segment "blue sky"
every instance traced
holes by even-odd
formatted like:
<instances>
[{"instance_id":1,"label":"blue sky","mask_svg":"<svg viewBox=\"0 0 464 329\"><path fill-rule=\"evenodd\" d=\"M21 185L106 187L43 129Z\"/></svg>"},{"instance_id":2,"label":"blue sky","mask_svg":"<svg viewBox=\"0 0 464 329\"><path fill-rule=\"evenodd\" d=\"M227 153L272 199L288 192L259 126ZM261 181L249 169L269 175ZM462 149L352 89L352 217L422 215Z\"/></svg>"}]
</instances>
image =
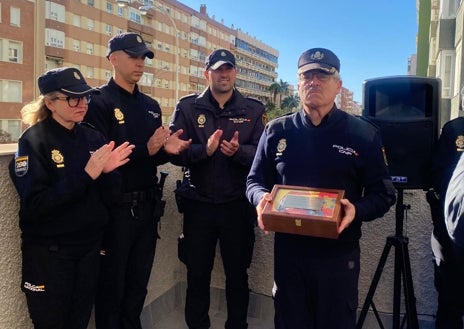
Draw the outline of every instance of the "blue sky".
<instances>
[{"instance_id":1,"label":"blue sky","mask_svg":"<svg viewBox=\"0 0 464 329\"><path fill-rule=\"evenodd\" d=\"M354 99L362 104L362 85L364 80L378 77L407 74L408 57L416 52L417 17L415 0L317 0L280 1L276 0L261 1L247 0L224 1L216 0L179 0L184 4L199 12L201 4L206 4L209 17L215 16L217 21L223 19L226 26L232 25L253 36L279 51L278 78L296 85L296 63L301 53L309 48L320 47L328 48L335 52L341 61L341 74L344 86L354 92Z\"/></svg>"}]
</instances>

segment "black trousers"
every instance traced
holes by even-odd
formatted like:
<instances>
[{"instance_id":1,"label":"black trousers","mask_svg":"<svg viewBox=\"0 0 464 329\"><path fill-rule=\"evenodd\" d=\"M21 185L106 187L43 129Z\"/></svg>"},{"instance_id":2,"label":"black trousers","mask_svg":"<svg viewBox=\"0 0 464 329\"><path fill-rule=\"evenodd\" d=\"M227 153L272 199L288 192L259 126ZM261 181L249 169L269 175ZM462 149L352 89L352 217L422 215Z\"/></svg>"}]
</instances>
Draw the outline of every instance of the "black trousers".
<instances>
[{"instance_id":1,"label":"black trousers","mask_svg":"<svg viewBox=\"0 0 464 329\"><path fill-rule=\"evenodd\" d=\"M140 315L142 311L147 291L147 287L153 264L157 239L157 220L153 218L154 205L152 201L138 203L136 217L132 216L130 203L113 210L113 217L104 239L103 245L105 254L102 258L102 267L96 301L95 310L96 329L141 329Z\"/></svg>"},{"instance_id":2,"label":"black trousers","mask_svg":"<svg viewBox=\"0 0 464 329\"><path fill-rule=\"evenodd\" d=\"M275 318L275 329L354 329L356 324L356 311L358 304L358 282L360 266L360 249L358 243L349 243L345 245L335 245L311 240L307 237L280 233L276 233L275 237L274 266L275 289L274 294Z\"/></svg>"},{"instance_id":3,"label":"black trousers","mask_svg":"<svg viewBox=\"0 0 464 329\"><path fill-rule=\"evenodd\" d=\"M438 295L438 306L436 316L435 325L436 329L463 329L464 303L464 272L462 268L463 264L456 264L444 261L446 262L441 262L439 266L434 262L435 285Z\"/></svg>"},{"instance_id":4,"label":"black trousers","mask_svg":"<svg viewBox=\"0 0 464 329\"><path fill-rule=\"evenodd\" d=\"M26 296L29 313L35 329L86 329L90 318L94 300L100 260L100 241L90 245L74 246L22 244L22 289Z\"/></svg>"},{"instance_id":5,"label":"black trousers","mask_svg":"<svg viewBox=\"0 0 464 329\"><path fill-rule=\"evenodd\" d=\"M184 239L182 245L184 258L187 268L187 287L185 311L186 323L190 329L201 329L210 328L210 319L208 314L210 305L210 282L218 240L226 278L227 321L225 325L225 329L242 329L247 328L247 317L249 298L248 275L247 270L250 265L253 251L254 239L254 223L253 210L246 199L222 204L212 204L195 201L187 201L184 216Z\"/></svg>"}]
</instances>

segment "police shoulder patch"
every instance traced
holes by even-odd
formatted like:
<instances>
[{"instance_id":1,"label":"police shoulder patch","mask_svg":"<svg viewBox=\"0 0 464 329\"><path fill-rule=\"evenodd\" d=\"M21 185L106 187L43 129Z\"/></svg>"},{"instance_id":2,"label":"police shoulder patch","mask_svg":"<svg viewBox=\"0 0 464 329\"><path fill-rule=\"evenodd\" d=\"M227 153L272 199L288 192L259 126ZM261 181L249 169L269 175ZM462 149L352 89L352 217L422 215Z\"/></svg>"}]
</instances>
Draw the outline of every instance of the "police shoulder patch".
<instances>
[{"instance_id":1,"label":"police shoulder patch","mask_svg":"<svg viewBox=\"0 0 464 329\"><path fill-rule=\"evenodd\" d=\"M19 156L15 158L15 174L17 177L21 177L25 175L28 171L29 161L28 156Z\"/></svg>"}]
</instances>

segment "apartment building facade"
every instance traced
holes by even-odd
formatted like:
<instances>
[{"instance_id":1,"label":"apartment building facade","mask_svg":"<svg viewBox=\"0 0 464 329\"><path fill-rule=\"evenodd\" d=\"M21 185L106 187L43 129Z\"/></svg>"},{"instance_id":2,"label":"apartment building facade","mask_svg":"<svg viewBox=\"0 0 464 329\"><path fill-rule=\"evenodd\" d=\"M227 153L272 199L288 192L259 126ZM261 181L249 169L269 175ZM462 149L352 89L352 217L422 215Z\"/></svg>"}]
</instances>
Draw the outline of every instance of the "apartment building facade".
<instances>
[{"instance_id":1,"label":"apartment building facade","mask_svg":"<svg viewBox=\"0 0 464 329\"><path fill-rule=\"evenodd\" d=\"M201 5L199 12L174 0L155 1L151 0L55 0L51 1L39 0L1 0L0 5L0 81L2 93L0 100L0 132L6 141L16 142L23 128L19 119L19 112L23 105L35 99L38 94L35 78L46 70L64 66L76 67L82 72L89 84L97 86L106 82L112 75L111 67L106 57L108 39L115 35L127 31L140 33L155 54L154 60L146 59L146 71L139 84L142 91L158 100L163 110L163 121L167 124L179 98L192 93L201 92L206 86L203 73L205 59L212 50L222 47L231 50L237 57L237 88L244 94L266 102L270 96L268 88L277 77L279 51L232 26L228 27L221 21L209 16L206 5Z\"/></svg>"},{"instance_id":2,"label":"apartment building facade","mask_svg":"<svg viewBox=\"0 0 464 329\"><path fill-rule=\"evenodd\" d=\"M441 79L441 99L439 119L439 125L440 127L451 119L464 115L464 112L461 105L462 93L464 86L464 57L462 49L462 41L464 33L464 1L460 0L417 0L418 19L419 23L417 53L417 74L423 76L436 77Z\"/></svg>"}]
</instances>

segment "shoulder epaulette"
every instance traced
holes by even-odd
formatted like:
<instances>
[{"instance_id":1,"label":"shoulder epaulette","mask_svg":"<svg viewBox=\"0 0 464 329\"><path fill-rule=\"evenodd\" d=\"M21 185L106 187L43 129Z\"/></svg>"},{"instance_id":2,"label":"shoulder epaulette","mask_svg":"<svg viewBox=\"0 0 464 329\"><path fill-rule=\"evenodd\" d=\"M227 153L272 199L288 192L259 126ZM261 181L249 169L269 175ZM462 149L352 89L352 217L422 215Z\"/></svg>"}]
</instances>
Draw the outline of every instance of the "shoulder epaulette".
<instances>
[{"instance_id":1,"label":"shoulder epaulette","mask_svg":"<svg viewBox=\"0 0 464 329\"><path fill-rule=\"evenodd\" d=\"M95 126L88 122L84 122L85 121L78 123L82 126L84 126L97 130L97 128Z\"/></svg>"},{"instance_id":2,"label":"shoulder epaulette","mask_svg":"<svg viewBox=\"0 0 464 329\"><path fill-rule=\"evenodd\" d=\"M374 127L378 129L379 129L379 126L373 121L367 117L363 116L355 115L353 115L357 118L370 124Z\"/></svg>"},{"instance_id":3,"label":"shoulder epaulette","mask_svg":"<svg viewBox=\"0 0 464 329\"><path fill-rule=\"evenodd\" d=\"M200 94L196 93L191 93L193 94L189 94L184 96L179 99L179 101L190 98L195 97L196 97Z\"/></svg>"},{"instance_id":4,"label":"shoulder epaulette","mask_svg":"<svg viewBox=\"0 0 464 329\"><path fill-rule=\"evenodd\" d=\"M258 99L250 96L246 96L248 97L244 97L248 100L251 100L260 104L263 105L263 103Z\"/></svg>"}]
</instances>

